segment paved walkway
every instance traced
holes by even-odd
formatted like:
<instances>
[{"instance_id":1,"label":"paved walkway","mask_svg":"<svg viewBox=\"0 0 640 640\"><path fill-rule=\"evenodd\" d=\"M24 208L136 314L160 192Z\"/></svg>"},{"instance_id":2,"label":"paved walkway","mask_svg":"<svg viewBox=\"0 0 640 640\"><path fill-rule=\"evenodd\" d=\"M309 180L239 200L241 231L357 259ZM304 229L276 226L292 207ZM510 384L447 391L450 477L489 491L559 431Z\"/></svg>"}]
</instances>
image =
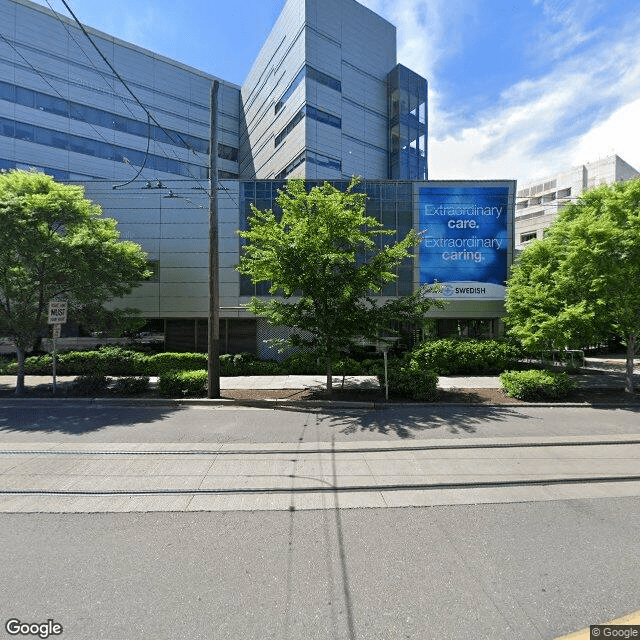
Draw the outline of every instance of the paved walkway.
<instances>
[{"instance_id":1,"label":"paved walkway","mask_svg":"<svg viewBox=\"0 0 640 640\"><path fill-rule=\"evenodd\" d=\"M628 436L538 437L396 442L231 444L213 443L90 443L5 443L0 446L0 512L109 512L274 510L379 507L394 507L534 501L579 498L640 496L640 434Z\"/></svg>"},{"instance_id":2,"label":"paved walkway","mask_svg":"<svg viewBox=\"0 0 640 640\"><path fill-rule=\"evenodd\" d=\"M290 389L325 388L327 376L309 375L249 376L221 377L221 390L242 389L262 389L267 390ZM618 365L609 369L593 369L592 373L575 376L579 386L587 388L624 387L624 374ZM440 376L438 386L442 390L475 388L494 389L501 387L498 376ZM345 376L344 387L365 389L380 388L376 376ZM45 376L26 375L25 386L31 388L41 385L52 385L52 376ZM0 375L0 389L15 389L15 376ZM57 384L62 385L72 382L76 376L57 376ZM343 385L343 376L334 376L333 381L334 387L339 388ZM634 374L640 387L640 369L637 366ZM151 377L152 386L157 384L157 378Z\"/></svg>"},{"instance_id":3,"label":"paved walkway","mask_svg":"<svg viewBox=\"0 0 640 640\"><path fill-rule=\"evenodd\" d=\"M514 438L394 442L247 444L162 443L97 444L7 443L0 446L0 512L77 512L275 510L372 507L394 507L534 501L579 498L640 496L640 426L637 435L559 437ZM247 376L221 379L222 389L295 389L324 386L324 376ZM440 388L499 388L499 381L496 377L440 377ZM608 371L577 377L581 386L621 386L623 379L619 364L614 362ZM376 378L368 376L346 377L344 386L365 388L378 387ZM27 376L26 385L51 384L50 376ZM13 388L14 376L0 376L0 387ZM60 383L69 382L75 377L58 377ZM335 385L342 385L342 377L334 378Z\"/></svg>"}]
</instances>

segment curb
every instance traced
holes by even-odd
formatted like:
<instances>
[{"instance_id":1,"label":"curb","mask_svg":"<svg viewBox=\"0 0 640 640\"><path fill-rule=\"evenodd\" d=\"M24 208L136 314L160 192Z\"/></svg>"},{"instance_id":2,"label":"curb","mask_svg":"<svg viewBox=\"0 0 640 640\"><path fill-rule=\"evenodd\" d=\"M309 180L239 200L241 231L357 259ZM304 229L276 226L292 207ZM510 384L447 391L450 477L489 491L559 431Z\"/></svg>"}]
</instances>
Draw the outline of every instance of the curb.
<instances>
[{"instance_id":1,"label":"curb","mask_svg":"<svg viewBox=\"0 0 640 640\"><path fill-rule=\"evenodd\" d=\"M19 404L27 402L32 405L48 404L52 402L70 404L77 404L123 406L204 406L243 407L272 409L289 408L314 409L345 409L378 410L400 408L427 408L464 407L471 410L477 409L502 407L515 409L536 407L541 408L640 408L640 402L627 403L611 402L592 403L584 402L562 403L541 402L537 403L492 403L470 402L418 402L412 403L377 401L358 402L352 401L265 399L260 400L215 398L216 399L200 398L179 399L165 398L82 398L53 397L49 398L5 397L0 399L0 405L5 401Z\"/></svg>"}]
</instances>

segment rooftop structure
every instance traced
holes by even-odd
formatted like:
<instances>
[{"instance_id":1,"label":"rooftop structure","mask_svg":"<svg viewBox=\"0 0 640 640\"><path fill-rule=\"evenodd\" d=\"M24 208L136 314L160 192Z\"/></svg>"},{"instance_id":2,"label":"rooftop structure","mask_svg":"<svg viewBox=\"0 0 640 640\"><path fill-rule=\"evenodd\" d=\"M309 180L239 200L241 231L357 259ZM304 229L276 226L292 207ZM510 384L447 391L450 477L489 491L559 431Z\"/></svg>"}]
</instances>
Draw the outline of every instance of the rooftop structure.
<instances>
[{"instance_id":1,"label":"rooftop structure","mask_svg":"<svg viewBox=\"0 0 640 640\"><path fill-rule=\"evenodd\" d=\"M605 184L629 180L640 176L638 171L616 155L612 155L530 183L526 183L518 188L517 195L515 222L515 239L516 247L522 247L534 240L542 238L555 219L560 208L569 202L573 202L586 190Z\"/></svg>"}]
</instances>

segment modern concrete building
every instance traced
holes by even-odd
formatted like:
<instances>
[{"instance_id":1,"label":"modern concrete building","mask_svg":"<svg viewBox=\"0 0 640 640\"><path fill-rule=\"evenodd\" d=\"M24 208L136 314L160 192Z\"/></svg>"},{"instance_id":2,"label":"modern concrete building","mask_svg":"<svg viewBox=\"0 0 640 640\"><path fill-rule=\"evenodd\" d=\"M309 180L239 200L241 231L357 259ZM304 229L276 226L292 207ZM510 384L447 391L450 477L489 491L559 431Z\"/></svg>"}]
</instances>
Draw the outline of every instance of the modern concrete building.
<instances>
[{"instance_id":1,"label":"modern concrete building","mask_svg":"<svg viewBox=\"0 0 640 640\"><path fill-rule=\"evenodd\" d=\"M289 0L262 48L242 88L242 110L245 120L240 136L240 177L244 179L279 179L297 177L316 179L337 179L357 175L373 179L425 179L427 175L426 148L426 115L427 81L396 63L396 28L387 21L353 0Z\"/></svg>"},{"instance_id":2,"label":"modern concrete building","mask_svg":"<svg viewBox=\"0 0 640 640\"><path fill-rule=\"evenodd\" d=\"M515 223L515 243L517 248L523 247L534 240L542 238L555 219L560 208L567 203L574 201L586 190L605 184L629 180L640 176L638 171L615 154L607 157L579 166L549 177L522 185L517 192Z\"/></svg>"},{"instance_id":3,"label":"modern concrete building","mask_svg":"<svg viewBox=\"0 0 640 640\"><path fill-rule=\"evenodd\" d=\"M80 181L102 178L117 183L132 179L151 180L180 177L208 181L209 151L209 110L212 76L87 27L93 41L127 85L123 84L74 22L37 4L21 0L0 0L0 169L36 167L59 180ZM218 121L219 169L222 177L238 177L237 151L239 144L239 87L221 80Z\"/></svg>"},{"instance_id":4,"label":"modern concrete building","mask_svg":"<svg viewBox=\"0 0 640 640\"><path fill-rule=\"evenodd\" d=\"M208 306L209 135L211 87L219 80L218 107L216 114L220 266L221 348L226 351L262 351L263 338L275 330L243 309L251 294L263 294L234 270L241 254L237 230L245 225L251 202L259 208L269 208L286 178L303 177L310 181L330 180L341 186L353 175L364 177L368 211L403 235L412 227L423 232L424 244L414 265L400 268L398 281L382 294L401 295L434 278L446 283L451 305L440 313L442 332L457 331L458 321L481 320L495 334L503 312L503 287L513 250L514 182L429 182L427 174L427 81L396 62L396 27L354 0L288 0L242 87L87 27L85 35L75 22L28 0L0 0L0 169L37 168L59 180L84 184L87 196L101 205L106 215L117 219L123 237L140 243L149 254L155 277L139 286L125 302L164 327L168 349L205 349ZM455 227L461 217L470 221L463 229Z\"/></svg>"}]
</instances>

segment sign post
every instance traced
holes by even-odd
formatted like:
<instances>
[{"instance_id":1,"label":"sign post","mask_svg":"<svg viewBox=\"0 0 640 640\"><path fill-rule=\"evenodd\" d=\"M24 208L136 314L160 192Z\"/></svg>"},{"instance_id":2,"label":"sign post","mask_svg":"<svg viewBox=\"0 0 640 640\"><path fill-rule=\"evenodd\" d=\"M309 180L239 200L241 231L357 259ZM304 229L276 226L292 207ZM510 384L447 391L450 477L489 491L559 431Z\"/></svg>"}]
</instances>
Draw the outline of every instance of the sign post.
<instances>
[{"instance_id":1,"label":"sign post","mask_svg":"<svg viewBox=\"0 0 640 640\"><path fill-rule=\"evenodd\" d=\"M53 336L53 349L52 372L52 390L54 396L56 393L56 340L61 336L61 326L67 321L67 301L50 301L49 306L49 312L48 323L53 325L52 338Z\"/></svg>"},{"instance_id":2,"label":"sign post","mask_svg":"<svg viewBox=\"0 0 640 640\"><path fill-rule=\"evenodd\" d=\"M389 398L388 383L388 363L387 358L388 352L388 348L386 345L383 350L384 366L385 388L385 399L387 402Z\"/></svg>"}]
</instances>

